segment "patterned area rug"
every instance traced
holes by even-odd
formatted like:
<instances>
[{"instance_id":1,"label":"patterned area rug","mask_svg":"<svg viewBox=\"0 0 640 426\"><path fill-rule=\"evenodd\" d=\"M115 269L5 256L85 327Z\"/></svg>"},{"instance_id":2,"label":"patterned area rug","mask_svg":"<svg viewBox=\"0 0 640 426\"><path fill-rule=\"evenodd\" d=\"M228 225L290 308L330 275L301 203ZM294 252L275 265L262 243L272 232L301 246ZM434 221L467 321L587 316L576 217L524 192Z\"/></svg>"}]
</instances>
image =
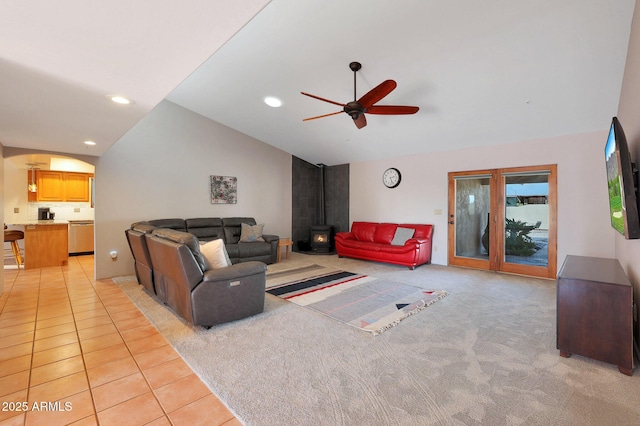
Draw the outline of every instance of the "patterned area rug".
<instances>
[{"instance_id":1,"label":"patterned area rug","mask_svg":"<svg viewBox=\"0 0 640 426\"><path fill-rule=\"evenodd\" d=\"M447 292L443 290L426 290L412 286L370 276L345 271L328 269L317 265L310 265L304 267L267 274L267 292L301 306L314 310L332 318L365 331L379 334L396 325L406 318L418 312L446 296Z\"/></svg>"}]
</instances>

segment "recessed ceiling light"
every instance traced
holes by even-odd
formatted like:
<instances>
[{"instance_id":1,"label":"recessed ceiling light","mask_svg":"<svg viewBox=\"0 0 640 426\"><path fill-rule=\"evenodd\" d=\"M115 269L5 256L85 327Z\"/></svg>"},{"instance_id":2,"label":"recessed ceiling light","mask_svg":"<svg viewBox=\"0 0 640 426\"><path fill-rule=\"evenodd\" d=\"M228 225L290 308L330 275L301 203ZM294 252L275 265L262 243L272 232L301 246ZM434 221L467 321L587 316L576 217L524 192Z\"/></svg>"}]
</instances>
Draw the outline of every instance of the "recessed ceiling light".
<instances>
[{"instance_id":1,"label":"recessed ceiling light","mask_svg":"<svg viewBox=\"0 0 640 426\"><path fill-rule=\"evenodd\" d=\"M127 105L132 103L132 101L125 97L120 95L108 95L107 98L118 104Z\"/></svg>"},{"instance_id":2,"label":"recessed ceiling light","mask_svg":"<svg viewBox=\"0 0 640 426\"><path fill-rule=\"evenodd\" d=\"M281 106L282 105L282 101L281 100L277 98L272 96L269 96L264 98L264 101L268 106L276 108Z\"/></svg>"},{"instance_id":3,"label":"recessed ceiling light","mask_svg":"<svg viewBox=\"0 0 640 426\"><path fill-rule=\"evenodd\" d=\"M95 146L96 144L96 142L89 140L85 141L84 140L84 144L88 146Z\"/></svg>"}]
</instances>

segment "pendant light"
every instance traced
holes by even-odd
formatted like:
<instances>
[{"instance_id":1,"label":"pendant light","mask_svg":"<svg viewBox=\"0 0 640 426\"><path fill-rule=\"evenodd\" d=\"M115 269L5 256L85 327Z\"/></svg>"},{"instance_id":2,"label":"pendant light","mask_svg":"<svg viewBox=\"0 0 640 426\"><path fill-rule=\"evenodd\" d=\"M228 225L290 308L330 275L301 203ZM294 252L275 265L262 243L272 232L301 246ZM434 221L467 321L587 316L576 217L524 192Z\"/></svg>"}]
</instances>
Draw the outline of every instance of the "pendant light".
<instances>
[{"instance_id":1,"label":"pendant light","mask_svg":"<svg viewBox=\"0 0 640 426\"><path fill-rule=\"evenodd\" d=\"M30 166L31 172L31 181L28 185L28 191L34 193L38 192L37 191L37 186L35 180L35 171L34 166Z\"/></svg>"}]
</instances>

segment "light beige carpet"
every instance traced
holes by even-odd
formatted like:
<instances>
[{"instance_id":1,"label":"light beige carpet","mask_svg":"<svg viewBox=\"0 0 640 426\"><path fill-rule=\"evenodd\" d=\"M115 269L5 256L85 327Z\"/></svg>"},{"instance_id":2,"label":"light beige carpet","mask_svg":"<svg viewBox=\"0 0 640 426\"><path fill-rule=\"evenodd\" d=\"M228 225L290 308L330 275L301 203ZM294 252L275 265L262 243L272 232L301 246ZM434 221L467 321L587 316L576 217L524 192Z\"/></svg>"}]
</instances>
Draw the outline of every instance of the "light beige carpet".
<instances>
[{"instance_id":1,"label":"light beige carpet","mask_svg":"<svg viewBox=\"0 0 640 426\"><path fill-rule=\"evenodd\" d=\"M630 378L619 373L615 366L576 356L567 359L560 357L555 347L555 281L543 280L433 265L420 266L413 271L401 267L328 256L310 256L294 253L288 260L269 267L270 272L311 263L376 276L422 288L444 289L450 294L443 300L378 336L370 335L268 294L264 314L205 330L187 325L146 293L130 279L115 280L212 390L248 425L631 425L640 424L640 371Z\"/></svg>"}]
</instances>

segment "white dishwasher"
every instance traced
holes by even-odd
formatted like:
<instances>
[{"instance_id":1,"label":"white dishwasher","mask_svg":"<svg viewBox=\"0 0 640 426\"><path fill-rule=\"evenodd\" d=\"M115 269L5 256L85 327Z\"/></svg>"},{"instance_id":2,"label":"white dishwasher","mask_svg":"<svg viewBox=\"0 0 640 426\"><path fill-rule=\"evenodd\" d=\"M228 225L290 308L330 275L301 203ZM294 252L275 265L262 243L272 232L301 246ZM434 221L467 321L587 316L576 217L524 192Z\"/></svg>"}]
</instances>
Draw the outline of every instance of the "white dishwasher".
<instances>
[{"instance_id":1,"label":"white dishwasher","mask_svg":"<svg viewBox=\"0 0 640 426\"><path fill-rule=\"evenodd\" d=\"M68 241L68 247L69 255L89 254L94 252L94 222L91 220L69 220Z\"/></svg>"}]
</instances>

